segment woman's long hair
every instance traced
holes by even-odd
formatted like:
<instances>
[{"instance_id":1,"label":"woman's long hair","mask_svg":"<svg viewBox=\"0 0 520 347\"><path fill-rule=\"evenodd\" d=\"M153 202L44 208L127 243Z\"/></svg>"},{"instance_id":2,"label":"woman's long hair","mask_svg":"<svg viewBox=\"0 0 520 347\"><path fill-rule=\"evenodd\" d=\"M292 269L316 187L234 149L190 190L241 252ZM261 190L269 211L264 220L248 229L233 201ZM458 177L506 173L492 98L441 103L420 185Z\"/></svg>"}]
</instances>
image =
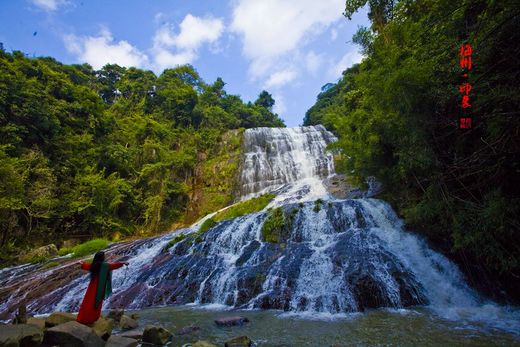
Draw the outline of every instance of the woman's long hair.
<instances>
[{"instance_id":1,"label":"woman's long hair","mask_svg":"<svg viewBox=\"0 0 520 347\"><path fill-rule=\"evenodd\" d=\"M92 279L99 274L101 266L101 265L104 261L105 257L105 253L102 251L98 251L95 255L90 268L91 278Z\"/></svg>"}]
</instances>

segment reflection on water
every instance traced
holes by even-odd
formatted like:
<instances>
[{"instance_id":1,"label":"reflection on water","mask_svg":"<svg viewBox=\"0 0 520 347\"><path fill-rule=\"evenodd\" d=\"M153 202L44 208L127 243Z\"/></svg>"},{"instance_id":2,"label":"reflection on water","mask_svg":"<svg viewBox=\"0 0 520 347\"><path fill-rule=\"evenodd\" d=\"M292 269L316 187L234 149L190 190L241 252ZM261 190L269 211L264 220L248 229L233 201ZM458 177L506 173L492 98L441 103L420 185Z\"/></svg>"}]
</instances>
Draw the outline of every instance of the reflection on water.
<instances>
[{"instance_id":1,"label":"reflection on water","mask_svg":"<svg viewBox=\"0 0 520 347\"><path fill-rule=\"evenodd\" d=\"M420 308L409 310L377 310L349 315L337 316L323 315L313 317L302 317L277 311L227 311L185 306L181 307L166 307L134 311L139 314L141 324L161 324L174 333L187 325L195 325L201 328L198 332L183 336L175 336L172 346L178 346L199 340L206 340L221 346L225 340L235 336L248 335L259 346L405 346L520 346L520 336L478 323L467 323L459 321L450 321L439 318L426 308ZM213 321L217 318L237 314L248 316L251 322L247 326L227 328L217 327Z\"/></svg>"}]
</instances>

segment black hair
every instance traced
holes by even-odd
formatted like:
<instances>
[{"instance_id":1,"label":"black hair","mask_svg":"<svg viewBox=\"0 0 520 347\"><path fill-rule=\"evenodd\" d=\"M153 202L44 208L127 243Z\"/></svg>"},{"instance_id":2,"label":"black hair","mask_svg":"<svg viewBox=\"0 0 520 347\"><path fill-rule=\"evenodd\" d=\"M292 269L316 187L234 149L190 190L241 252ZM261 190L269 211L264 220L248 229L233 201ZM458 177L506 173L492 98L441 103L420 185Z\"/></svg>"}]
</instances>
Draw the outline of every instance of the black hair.
<instances>
[{"instance_id":1,"label":"black hair","mask_svg":"<svg viewBox=\"0 0 520 347\"><path fill-rule=\"evenodd\" d=\"M91 276L91 280L92 279L99 274L101 266L105 259L105 253L102 251L98 251L94 256L94 258L90 267Z\"/></svg>"}]
</instances>

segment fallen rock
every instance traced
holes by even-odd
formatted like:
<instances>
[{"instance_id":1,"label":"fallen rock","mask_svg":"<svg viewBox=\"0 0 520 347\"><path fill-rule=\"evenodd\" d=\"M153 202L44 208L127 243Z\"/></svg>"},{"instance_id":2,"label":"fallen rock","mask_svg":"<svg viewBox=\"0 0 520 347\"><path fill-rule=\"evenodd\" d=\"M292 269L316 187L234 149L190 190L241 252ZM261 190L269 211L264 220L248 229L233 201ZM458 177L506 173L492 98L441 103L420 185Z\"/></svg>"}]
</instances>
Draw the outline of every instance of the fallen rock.
<instances>
[{"instance_id":1,"label":"fallen rock","mask_svg":"<svg viewBox=\"0 0 520 347\"><path fill-rule=\"evenodd\" d=\"M48 316L45 320L45 326L48 327L52 327L68 322L72 321L76 321L76 315L72 314L73 313L61 312L55 312Z\"/></svg>"},{"instance_id":2,"label":"fallen rock","mask_svg":"<svg viewBox=\"0 0 520 347\"><path fill-rule=\"evenodd\" d=\"M140 340L142 337L144 330L143 328L137 328L139 329L134 329L126 331L121 334L122 337L126 337L135 339Z\"/></svg>"},{"instance_id":3,"label":"fallen rock","mask_svg":"<svg viewBox=\"0 0 520 347\"><path fill-rule=\"evenodd\" d=\"M113 309L108 312L107 317L114 320L114 322L119 322L124 314L124 310L122 309Z\"/></svg>"},{"instance_id":4,"label":"fallen rock","mask_svg":"<svg viewBox=\"0 0 520 347\"><path fill-rule=\"evenodd\" d=\"M138 340L130 338L119 336L111 336L108 340L106 345L104 346L107 347L136 347L138 344Z\"/></svg>"},{"instance_id":5,"label":"fallen rock","mask_svg":"<svg viewBox=\"0 0 520 347\"><path fill-rule=\"evenodd\" d=\"M39 261L39 260L57 256L58 254L58 250L55 244L50 244L45 246L44 246L34 249L30 251L26 254L22 255L20 260L23 262L28 262Z\"/></svg>"},{"instance_id":6,"label":"fallen rock","mask_svg":"<svg viewBox=\"0 0 520 347\"><path fill-rule=\"evenodd\" d=\"M127 330L134 329L138 327L138 322L135 320L125 315L122 315L119 322L120 328L123 330Z\"/></svg>"},{"instance_id":7,"label":"fallen rock","mask_svg":"<svg viewBox=\"0 0 520 347\"><path fill-rule=\"evenodd\" d=\"M215 323L219 326L233 326L242 325L249 322L249 320L247 317L239 316L229 316L231 317L226 317L220 318L215 320Z\"/></svg>"},{"instance_id":8,"label":"fallen rock","mask_svg":"<svg viewBox=\"0 0 520 347\"><path fill-rule=\"evenodd\" d=\"M252 345L252 341L246 336L238 336L240 337L235 337L225 342L225 347L251 347Z\"/></svg>"},{"instance_id":9,"label":"fallen rock","mask_svg":"<svg viewBox=\"0 0 520 347\"><path fill-rule=\"evenodd\" d=\"M202 340L200 341L198 341L192 344L192 347L217 347L217 346L209 342Z\"/></svg>"},{"instance_id":10,"label":"fallen rock","mask_svg":"<svg viewBox=\"0 0 520 347\"><path fill-rule=\"evenodd\" d=\"M112 330L114 326L114 320L109 318L100 317L94 324L92 328L97 336L101 337L102 339L106 341L111 336Z\"/></svg>"},{"instance_id":11,"label":"fallen rock","mask_svg":"<svg viewBox=\"0 0 520 347\"><path fill-rule=\"evenodd\" d=\"M170 340L172 334L167 330L160 326L147 325L144 329L142 337L142 342L150 343L157 345L163 345Z\"/></svg>"},{"instance_id":12,"label":"fallen rock","mask_svg":"<svg viewBox=\"0 0 520 347\"><path fill-rule=\"evenodd\" d=\"M192 325L188 326L186 326L184 327L175 334L179 335L184 335L192 333L200 330L200 327Z\"/></svg>"},{"instance_id":13,"label":"fallen rock","mask_svg":"<svg viewBox=\"0 0 520 347\"><path fill-rule=\"evenodd\" d=\"M96 335L93 329L75 321L70 321L50 328L45 331L43 341L44 345L66 347L101 347L105 345L105 343L100 337Z\"/></svg>"},{"instance_id":14,"label":"fallen rock","mask_svg":"<svg viewBox=\"0 0 520 347\"><path fill-rule=\"evenodd\" d=\"M39 346L43 339L43 331L39 329L33 325L26 324L6 325L0 325L0 346L5 347L26 347Z\"/></svg>"},{"instance_id":15,"label":"fallen rock","mask_svg":"<svg viewBox=\"0 0 520 347\"><path fill-rule=\"evenodd\" d=\"M138 314L134 313L130 315L130 319L131 318L135 320L138 320L139 316Z\"/></svg>"},{"instance_id":16,"label":"fallen rock","mask_svg":"<svg viewBox=\"0 0 520 347\"><path fill-rule=\"evenodd\" d=\"M29 317L27 320L27 324L35 326L40 329L43 330L45 327L45 319L41 318Z\"/></svg>"}]
</instances>

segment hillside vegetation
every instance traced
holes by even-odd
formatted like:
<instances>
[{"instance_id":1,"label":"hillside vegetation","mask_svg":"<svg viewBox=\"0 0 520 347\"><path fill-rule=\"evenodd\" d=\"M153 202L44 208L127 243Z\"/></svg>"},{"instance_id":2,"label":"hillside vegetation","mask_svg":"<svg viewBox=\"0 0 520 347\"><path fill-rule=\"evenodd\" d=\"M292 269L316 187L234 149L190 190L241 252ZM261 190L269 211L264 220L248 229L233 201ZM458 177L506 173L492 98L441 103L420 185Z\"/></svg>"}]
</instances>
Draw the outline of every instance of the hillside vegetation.
<instances>
[{"instance_id":1,"label":"hillside vegetation","mask_svg":"<svg viewBox=\"0 0 520 347\"><path fill-rule=\"evenodd\" d=\"M315 104L306 114L305 125L322 123L338 135L340 139L334 146L343 152L338 168L360 184L368 176L374 175L387 187L384 197L396 207L410 228L422 233L439 248L459 262L473 284L487 290L497 279L510 293L519 298L520 287L520 89L518 81L520 76L520 6L518 1L451 1L447 0L361 1L348 0L345 12L347 18L363 5L368 4L372 28L360 28L353 38L360 46L365 57L361 63L345 71L339 82L325 85ZM468 81L473 87L470 94L473 127L469 130L458 130L458 117L462 114L460 86L464 81L459 63L459 48L466 43L472 44L472 66Z\"/></svg>"},{"instance_id":2,"label":"hillside vegetation","mask_svg":"<svg viewBox=\"0 0 520 347\"><path fill-rule=\"evenodd\" d=\"M21 249L40 244L71 238L89 239L96 237L108 238L150 234L188 223L207 213L223 207L232 201L233 186L241 145L241 130L229 130L263 126L285 126L279 117L271 111L275 100L264 90L254 103L244 103L239 96L227 94L221 78L210 84L205 83L190 65L165 70L158 77L151 71L107 65L97 72L88 65L64 65L51 58L29 59L20 52L8 53L0 50L0 210L2 261L7 261Z\"/></svg>"}]
</instances>

